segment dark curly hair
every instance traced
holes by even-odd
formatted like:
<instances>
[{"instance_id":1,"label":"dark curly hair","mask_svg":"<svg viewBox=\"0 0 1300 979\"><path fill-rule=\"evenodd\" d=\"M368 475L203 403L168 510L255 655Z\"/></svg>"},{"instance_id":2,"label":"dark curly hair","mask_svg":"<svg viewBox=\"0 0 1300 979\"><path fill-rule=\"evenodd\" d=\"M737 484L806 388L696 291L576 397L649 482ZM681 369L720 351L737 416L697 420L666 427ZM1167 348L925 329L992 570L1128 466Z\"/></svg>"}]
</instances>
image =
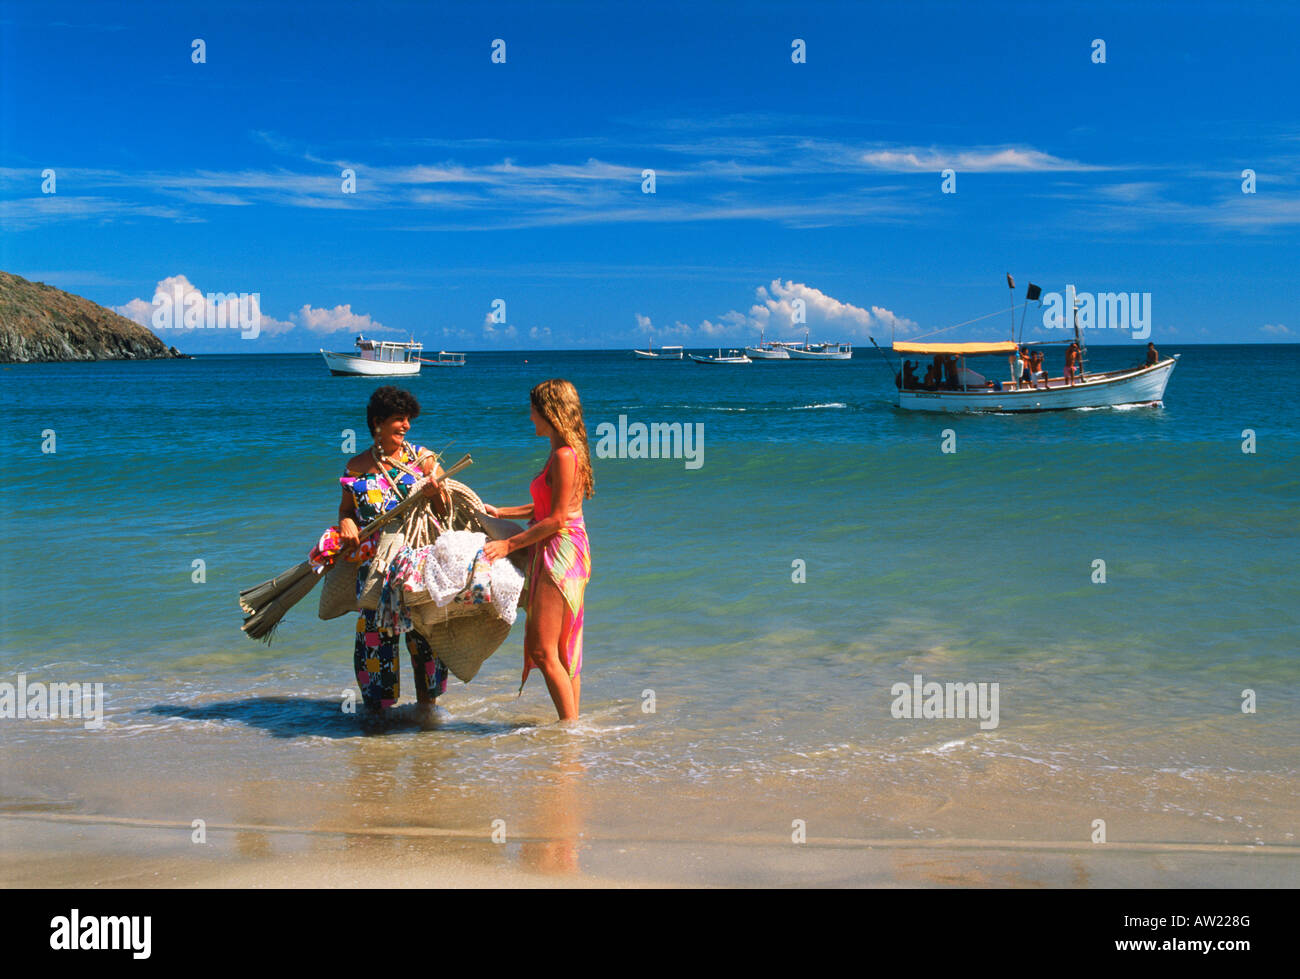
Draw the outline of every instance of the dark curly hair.
<instances>
[{"instance_id":1,"label":"dark curly hair","mask_svg":"<svg viewBox=\"0 0 1300 979\"><path fill-rule=\"evenodd\" d=\"M372 394L367 405L367 422L369 431L374 434L379 423L394 416L404 415L413 420L420 414L420 407L416 398L408 391L392 386L378 387Z\"/></svg>"}]
</instances>

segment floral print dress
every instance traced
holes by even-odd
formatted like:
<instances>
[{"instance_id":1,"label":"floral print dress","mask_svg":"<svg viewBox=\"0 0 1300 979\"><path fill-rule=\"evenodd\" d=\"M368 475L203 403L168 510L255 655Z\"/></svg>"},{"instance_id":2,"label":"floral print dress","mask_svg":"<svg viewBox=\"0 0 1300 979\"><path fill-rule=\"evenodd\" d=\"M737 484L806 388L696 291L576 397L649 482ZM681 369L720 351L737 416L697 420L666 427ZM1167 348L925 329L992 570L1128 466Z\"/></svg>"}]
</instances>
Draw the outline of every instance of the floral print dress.
<instances>
[{"instance_id":1,"label":"floral print dress","mask_svg":"<svg viewBox=\"0 0 1300 979\"><path fill-rule=\"evenodd\" d=\"M371 708L390 708L400 698L400 676L397 664L399 633L380 627L378 610L362 610L357 619L354 646L354 669L364 703ZM347 470L339 482L351 492L356 506L357 524L363 527L397 505L411 490L418 477L394 467L383 473L364 473ZM407 633L407 644L415 677L417 695L424 693L434 699L445 691L448 669L436 656L423 637L412 631ZM416 461L428 452L423 447L404 442L397 460L412 469L417 469ZM359 598L370 568L369 559L357 565L356 593Z\"/></svg>"}]
</instances>

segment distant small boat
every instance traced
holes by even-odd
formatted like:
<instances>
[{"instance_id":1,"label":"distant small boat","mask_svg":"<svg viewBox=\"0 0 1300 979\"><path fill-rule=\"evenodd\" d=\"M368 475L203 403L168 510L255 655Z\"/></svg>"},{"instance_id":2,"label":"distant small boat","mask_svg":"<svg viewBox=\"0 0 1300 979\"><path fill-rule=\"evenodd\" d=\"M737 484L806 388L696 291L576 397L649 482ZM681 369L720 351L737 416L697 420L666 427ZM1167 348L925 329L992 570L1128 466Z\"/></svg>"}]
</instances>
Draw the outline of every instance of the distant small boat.
<instances>
[{"instance_id":1,"label":"distant small boat","mask_svg":"<svg viewBox=\"0 0 1300 979\"><path fill-rule=\"evenodd\" d=\"M414 341L402 342L368 340L359 334L355 342L358 352L354 354L319 350L327 366L333 375L370 376L408 376L420 373L422 344Z\"/></svg>"},{"instance_id":2,"label":"distant small boat","mask_svg":"<svg viewBox=\"0 0 1300 979\"><path fill-rule=\"evenodd\" d=\"M807 332L803 344L790 344L786 346L790 359L821 361L843 361L852 359L852 345L847 343L823 343L811 344L807 342Z\"/></svg>"},{"instance_id":3,"label":"distant small boat","mask_svg":"<svg viewBox=\"0 0 1300 979\"><path fill-rule=\"evenodd\" d=\"M420 358L420 363L431 366L444 367L465 366L465 354L452 352L440 351L436 360L432 360Z\"/></svg>"},{"instance_id":4,"label":"distant small boat","mask_svg":"<svg viewBox=\"0 0 1300 979\"><path fill-rule=\"evenodd\" d=\"M644 360L668 360L679 361L683 360L683 348L679 346L661 346L660 351L655 353L652 342L647 351L633 350L634 358Z\"/></svg>"},{"instance_id":5,"label":"distant small boat","mask_svg":"<svg viewBox=\"0 0 1300 979\"><path fill-rule=\"evenodd\" d=\"M690 359L697 363L715 365L740 365L753 363L752 359L735 349L728 350L725 357L721 348L716 356L690 354Z\"/></svg>"},{"instance_id":6,"label":"distant small boat","mask_svg":"<svg viewBox=\"0 0 1300 979\"><path fill-rule=\"evenodd\" d=\"M764 343L762 330L760 332L760 342L758 346L748 346L744 348L744 354L755 360L789 360L788 347L795 345L777 341Z\"/></svg>"}]
</instances>

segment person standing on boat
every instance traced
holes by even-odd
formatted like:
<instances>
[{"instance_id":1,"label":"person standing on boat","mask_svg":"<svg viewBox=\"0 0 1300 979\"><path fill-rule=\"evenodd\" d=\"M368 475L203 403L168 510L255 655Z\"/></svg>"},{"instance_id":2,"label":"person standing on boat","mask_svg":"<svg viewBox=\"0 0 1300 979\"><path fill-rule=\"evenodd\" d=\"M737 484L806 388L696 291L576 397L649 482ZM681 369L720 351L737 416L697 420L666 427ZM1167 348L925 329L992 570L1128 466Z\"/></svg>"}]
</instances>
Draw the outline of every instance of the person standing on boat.
<instances>
[{"instance_id":1,"label":"person standing on boat","mask_svg":"<svg viewBox=\"0 0 1300 979\"><path fill-rule=\"evenodd\" d=\"M1019 390L1022 385L1029 383L1029 354L1027 348L1018 346L1014 354L1009 357L1009 363L1012 369L1012 377L1015 389Z\"/></svg>"},{"instance_id":2,"label":"person standing on boat","mask_svg":"<svg viewBox=\"0 0 1300 979\"><path fill-rule=\"evenodd\" d=\"M1159 362L1159 354L1153 343L1148 341L1146 355L1145 366L1153 366Z\"/></svg>"},{"instance_id":3,"label":"person standing on boat","mask_svg":"<svg viewBox=\"0 0 1300 979\"><path fill-rule=\"evenodd\" d=\"M1029 365L1029 381L1032 388L1037 389L1040 376L1042 377L1044 388L1048 387L1042 350L1035 350L1030 354Z\"/></svg>"},{"instance_id":4,"label":"person standing on boat","mask_svg":"<svg viewBox=\"0 0 1300 979\"><path fill-rule=\"evenodd\" d=\"M1030 387L1034 387L1033 375L1034 367L1034 361L1033 354L1026 348L1022 347L1020 350L1020 357L1018 363L1022 365L1022 369L1019 379L1020 384Z\"/></svg>"},{"instance_id":5,"label":"person standing on boat","mask_svg":"<svg viewBox=\"0 0 1300 979\"><path fill-rule=\"evenodd\" d=\"M530 417L537 435L550 440L552 450L542 471L530 484L531 504L501 508L485 504L484 510L490 517L531 517L528 529L507 539L487 542L483 554L488 563L535 543L530 564L522 687L534 665L542 672L560 720L574 720L579 714L583 643L584 595L591 571L591 555L582 512L582 500L594 496L594 479L580 400L573 384L561 378L540 382L530 393Z\"/></svg>"},{"instance_id":6,"label":"person standing on boat","mask_svg":"<svg viewBox=\"0 0 1300 979\"><path fill-rule=\"evenodd\" d=\"M1067 350L1064 372L1065 379L1070 386L1074 386L1074 377L1079 365L1079 360L1080 354L1079 347L1077 342L1072 342Z\"/></svg>"},{"instance_id":7,"label":"person standing on boat","mask_svg":"<svg viewBox=\"0 0 1300 979\"><path fill-rule=\"evenodd\" d=\"M421 413L417 399L409 392L389 385L375 389L367 404L367 423L374 439L372 447L349 460L342 478L342 497L338 512L342 558L358 545L359 528L399 504L422 475L443 475L433 452L405 440L411 421ZM376 610L362 610L357 620L354 643L354 669L365 706L377 712L393 706L401 695L398 663L399 638L396 632L380 628ZM446 689L447 668L417 632L407 632L407 646L414 672L417 701L424 709L432 709L435 699ZM436 481L423 490L445 514L449 499L447 489ZM359 599L372 563L367 559L357 564L356 593Z\"/></svg>"}]
</instances>

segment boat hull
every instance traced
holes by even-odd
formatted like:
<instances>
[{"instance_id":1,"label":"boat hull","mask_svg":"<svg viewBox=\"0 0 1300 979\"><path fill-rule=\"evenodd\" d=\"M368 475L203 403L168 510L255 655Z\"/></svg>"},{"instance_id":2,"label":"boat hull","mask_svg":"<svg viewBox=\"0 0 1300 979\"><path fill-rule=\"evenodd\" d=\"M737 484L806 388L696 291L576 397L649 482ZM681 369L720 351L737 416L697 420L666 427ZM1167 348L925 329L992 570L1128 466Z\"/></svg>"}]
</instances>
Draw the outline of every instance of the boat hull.
<instances>
[{"instance_id":1,"label":"boat hull","mask_svg":"<svg viewBox=\"0 0 1300 979\"><path fill-rule=\"evenodd\" d=\"M396 361L391 362L368 360L352 355L320 350L321 354L332 374L343 376L410 376L419 374L421 365L419 361L406 362Z\"/></svg>"},{"instance_id":2,"label":"boat hull","mask_svg":"<svg viewBox=\"0 0 1300 979\"><path fill-rule=\"evenodd\" d=\"M802 350L788 349L789 359L800 360L823 361L847 361L852 359L852 352L818 352Z\"/></svg>"},{"instance_id":3,"label":"boat hull","mask_svg":"<svg viewBox=\"0 0 1300 979\"><path fill-rule=\"evenodd\" d=\"M949 413L982 412L1030 412L1162 403L1166 385L1178 360L1174 357L1147 367L1092 376L1070 387L1055 379L1051 388L973 392L908 390L898 392L898 407L904 410Z\"/></svg>"},{"instance_id":4,"label":"boat hull","mask_svg":"<svg viewBox=\"0 0 1300 979\"><path fill-rule=\"evenodd\" d=\"M747 356L754 360L790 360L789 353L783 349L777 349L746 347L745 352Z\"/></svg>"},{"instance_id":5,"label":"boat hull","mask_svg":"<svg viewBox=\"0 0 1300 979\"><path fill-rule=\"evenodd\" d=\"M440 351L437 359L418 358L419 363L427 366L436 367L464 367L465 363L464 354L450 354L445 351Z\"/></svg>"}]
</instances>

